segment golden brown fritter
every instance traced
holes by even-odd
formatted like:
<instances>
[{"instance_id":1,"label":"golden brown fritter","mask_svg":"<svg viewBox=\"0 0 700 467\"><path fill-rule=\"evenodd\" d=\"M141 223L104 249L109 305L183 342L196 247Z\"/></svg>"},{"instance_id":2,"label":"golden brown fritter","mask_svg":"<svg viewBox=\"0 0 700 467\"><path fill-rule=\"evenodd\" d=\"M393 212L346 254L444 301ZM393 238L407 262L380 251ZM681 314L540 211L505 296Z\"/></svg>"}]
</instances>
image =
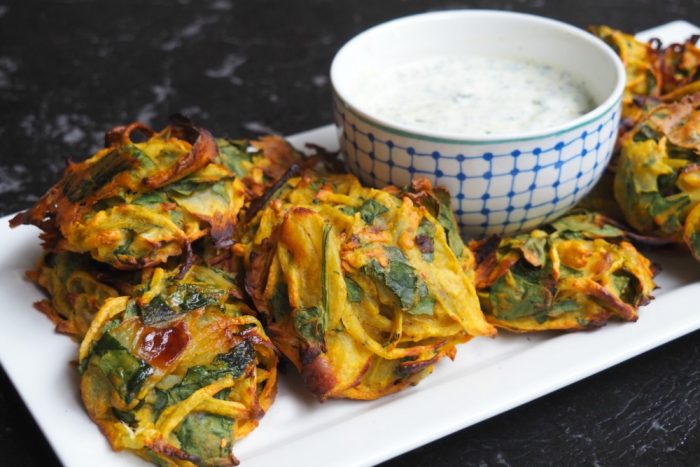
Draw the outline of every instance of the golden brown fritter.
<instances>
[{"instance_id":1,"label":"golden brown fritter","mask_svg":"<svg viewBox=\"0 0 700 467\"><path fill-rule=\"evenodd\" d=\"M647 115L622 141L620 158L615 178L615 196L629 224L642 234L666 238L679 243L685 243L695 257L700 260L700 202L700 137L700 93L683 98L677 102L660 105Z\"/></svg>"},{"instance_id":2,"label":"golden brown fritter","mask_svg":"<svg viewBox=\"0 0 700 467\"><path fill-rule=\"evenodd\" d=\"M273 341L301 372L307 386L319 399L334 398L375 399L418 382L441 357L455 355L455 345L476 336L493 335L496 331L485 320L480 310L470 274L473 258L460 239L455 221L449 209L449 197L425 180L416 181L412 190L403 191L390 187L383 190L365 188L351 175L305 176L288 181L276 187L272 199L251 219L243 242L235 247L246 263L246 287Z\"/></svg>"},{"instance_id":3,"label":"golden brown fritter","mask_svg":"<svg viewBox=\"0 0 700 467\"><path fill-rule=\"evenodd\" d=\"M276 389L277 354L259 322L243 303L231 298L235 286L231 277L219 270L195 265L179 280L180 270L152 269L137 298L122 296L108 299L96 315L80 348L81 394L87 411L116 450L127 449L159 465L187 466L238 465L232 450L235 442L254 429L273 401Z\"/></svg>"},{"instance_id":4,"label":"golden brown fritter","mask_svg":"<svg viewBox=\"0 0 700 467\"><path fill-rule=\"evenodd\" d=\"M661 55L657 47L653 44L639 41L629 34L603 26L591 26L589 30L613 48L624 64L627 78L623 100L622 118L635 121L643 111L642 104L637 98L653 97L657 98L662 94L663 82L660 60Z\"/></svg>"},{"instance_id":5,"label":"golden brown fritter","mask_svg":"<svg viewBox=\"0 0 700 467\"><path fill-rule=\"evenodd\" d=\"M698 36L692 36L682 44L672 44L664 48L658 39L647 42L638 41L633 36L605 26L591 26L590 31L611 46L620 57L625 67L627 78L627 82L623 99L623 124L630 126L640 119L646 111L654 107L661 100L667 101L676 99L690 92L699 92L700 88L697 82L700 78L700 50L697 46Z\"/></svg>"},{"instance_id":6,"label":"golden brown fritter","mask_svg":"<svg viewBox=\"0 0 700 467\"><path fill-rule=\"evenodd\" d=\"M623 221L624 215L613 194L613 182L622 142L626 140L625 134L633 129L636 123L643 119L660 104L673 102L695 93L700 93L700 50L697 46L698 36L692 36L682 44L672 44L664 48L658 39L645 43L637 40L632 36L605 26L595 26L590 28L591 32L609 44L618 54L624 63L627 75L627 82L623 99L623 108L620 132L615 157L601 179L590 193L578 204L578 208L601 213L617 221Z\"/></svg>"},{"instance_id":7,"label":"golden brown fritter","mask_svg":"<svg viewBox=\"0 0 700 467\"><path fill-rule=\"evenodd\" d=\"M281 138L267 137L250 144L246 141L215 140L209 132L186 121L179 120L158 133L138 123L112 129L107 134L105 148L83 162L70 164L59 181L31 208L15 217L10 225L33 224L43 229L42 239L47 250L88 253L95 259L119 269L136 269L163 264L170 258L189 252L191 243L207 235L217 249L230 247L239 211L254 194L262 190L299 155ZM137 133L145 135L145 141L135 142Z\"/></svg>"},{"instance_id":8,"label":"golden brown fritter","mask_svg":"<svg viewBox=\"0 0 700 467\"><path fill-rule=\"evenodd\" d=\"M483 310L488 320L499 327L519 332L551 330L576 330L604 325L611 318L636 322L638 307L649 302L654 287L651 263L629 243L624 240L625 233L598 214L576 214L564 217L552 223L527 233L508 238L495 238L470 244L478 259L476 274L476 285Z\"/></svg>"}]
</instances>

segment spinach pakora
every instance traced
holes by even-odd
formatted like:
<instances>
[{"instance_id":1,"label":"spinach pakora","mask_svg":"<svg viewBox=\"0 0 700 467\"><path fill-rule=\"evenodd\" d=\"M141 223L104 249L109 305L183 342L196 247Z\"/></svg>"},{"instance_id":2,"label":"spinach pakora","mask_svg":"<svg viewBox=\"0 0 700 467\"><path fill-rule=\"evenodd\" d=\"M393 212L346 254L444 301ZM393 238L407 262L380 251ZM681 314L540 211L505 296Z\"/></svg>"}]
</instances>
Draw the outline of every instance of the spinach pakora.
<instances>
[{"instance_id":1,"label":"spinach pakora","mask_svg":"<svg viewBox=\"0 0 700 467\"><path fill-rule=\"evenodd\" d=\"M663 47L659 40L644 42L638 40L633 36L605 26L591 26L590 31L611 46L620 57L625 67L627 79L623 101L623 125L630 126L661 100L666 101L674 100L687 93L700 91L700 48L696 46L700 36L692 36L684 42Z\"/></svg>"},{"instance_id":2,"label":"spinach pakora","mask_svg":"<svg viewBox=\"0 0 700 467\"><path fill-rule=\"evenodd\" d=\"M33 224L44 230L41 236L46 250L88 253L95 259L119 269L137 269L163 264L170 258L189 252L191 243L205 236L209 237L216 248L229 248L233 242L232 236L239 212L250 196L262 190L297 154L283 139L270 136L253 143L245 141L215 140L209 132L187 121L178 120L158 133L138 123L112 128L105 137L106 147L83 162L70 164L59 181L30 209L17 215L10 225ZM146 139L141 142L135 142L138 133Z\"/></svg>"},{"instance_id":3,"label":"spinach pakora","mask_svg":"<svg viewBox=\"0 0 700 467\"><path fill-rule=\"evenodd\" d=\"M223 271L195 265L179 280L180 270L153 269L145 273L145 282L135 297L122 296L109 298L96 315L80 347L81 393L85 407L115 450L127 449L159 465L197 466L208 465L238 465L232 449L235 442L253 430L272 403L276 392L277 354L259 322L244 303L231 298L235 287L231 277Z\"/></svg>"},{"instance_id":4,"label":"spinach pakora","mask_svg":"<svg viewBox=\"0 0 700 467\"><path fill-rule=\"evenodd\" d=\"M621 58L625 66L627 77L625 92L623 98L621 127L615 155L611 164L593 189L577 206L582 209L599 212L617 221L622 221L625 217L615 199L613 185L620 147L626 133L634 128L635 124L644 118L660 104L673 102L700 91L700 48L696 45L700 36L692 36L682 43L675 43L663 48L661 42L655 39L647 42L638 41L634 36L603 26L592 26L591 32L609 44Z\"/></svg>"},{"instance_id":5,"label":"spinach pakora","mask_svg":"<svg viewBox=\"0 0 700 467\"><path fill-rule=\"evenodd\" d=\"M683 98L677 102L660 105L652 111L622 140L620 157L616 171L614 189L616 199L621 208L628 223L640 233L669 239L679 243L685 243L696 259L700 259L700 161L700 142L698 136L700 129L700 93Z\"/></svg>"},{"instance_id":6,"label":"spinach pakora","mask_svg":"<svg viewBox=\"0 0 700 467\"><path fill-rule=\"evenodd\" d=\"M613 316L634 321L637 307L648 300L653 286L650 263L623 239L623 233L598 217L568 217L531 233L502 240L492 251L486 242L475 248L480 260L476 274L474 253L462 243L447 192L419 178L406 188L366 189L352 175L299 174L300 154L281 138L267 136L257 141L218 139L190 122L180 119L159 133L139 124L117 127L106 134L106 148L85 161L70 165L61 179L34 207L14 218L11 224L33 224L41 228L47 255L30 277L51 296L38 305L63 331L82 341L80 348L81 395L88 413L116 450L127 449L158 465L236 465L233 444L254 429L275 398L278 350L296 366L309 390L321 400L329 398L375 399L418 383L444 357L454 358L457 345L477 336L495 336L497 326L515 330L574 329L600 325Z\"/></svg>"},{"instance_id":7,"label":"spinach pakora","mask_svg":"<svg viewBox=\"0 0 700 467\"><path fill-rule=\"evenodd\" d=\"M306 386L320 399L333 398L374 399L416 383L431 371L434 364L444 356L453 357L456 345L476 336L490 336L496 333L481 312L469 271L473 264L472 255L462 242L445 193L432 188L427 180L417 180L411 189L403 191L393 187L382 190L365 188L351 175L314 176L309 174L286 181L275 188L267 204L254 214L241 243L233 248L245 258L246 288L278 349L300 370Z\"/></svg>"},{"instance_id":8,"label":"spinach pakora","mask_svg":"<svg viewBox=\"0 0 700 467\"><path fill-rule=\"evenodd\" d=\"M627 78L623 99L622 117L633 121L637 119L642 111L638 98L653 97L660 97L662 90L662 78L659 49L652 44L639 41L633 36L605 26L590 26L590 31L605 42L617 53L624 64Z\"/></svg>"},{"instance_id":9,"label":"spinach pakora","mask_svg":"<svg viewBox=\"0 0 700 467\"><path fill-rule=\"evenodd\" d=\"M636 250L632 244L624 240L625 233L598 214L573 214L527 233L508 238L494 238L470 244L477 256L476 285L483 310L488 320L499 327L519 332L553 330L575 330L601 326L612 318L628 321L636 321L638 307L649 302L654 288L653 270L649 260Z\"/></svg>"}]
</instances>

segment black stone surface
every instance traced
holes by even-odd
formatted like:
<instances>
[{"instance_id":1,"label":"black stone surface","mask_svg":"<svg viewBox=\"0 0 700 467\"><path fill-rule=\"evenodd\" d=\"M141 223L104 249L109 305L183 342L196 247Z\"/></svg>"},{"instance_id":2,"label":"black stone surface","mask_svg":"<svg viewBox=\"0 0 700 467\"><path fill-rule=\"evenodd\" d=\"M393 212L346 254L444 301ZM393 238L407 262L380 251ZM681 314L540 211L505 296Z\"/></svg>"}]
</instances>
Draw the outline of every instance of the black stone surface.
<instances>
[{"instance_id":1,"label":"black stone surface","mask_svg":"<svg viewBox=\"0 0 700 467\"><path fill-rule=\"evenodd\" d=\"M679 18L700 24L700 1L648 0L641 1L603 0L438 1L422 0L391 1L315 0L97 1L81 0L46 1L0 0L0 213L7 214L28 206L57 178L67 159L81 159L99 146L106 128L136 119L160 127L172 111L187 113L216 133L234 136L271 132L289 134L331 122L328 70L334 52L353 35L386 19L429 10L456 8L490 8L523 11L553 17L581 26L599 22L633 32ZM581 382L387 462L386 466L515 465L700 465L700 333L696 332ZM59 463L6 376L0 370L0 466L51 466Z\"/></svg>"}]
</instances>

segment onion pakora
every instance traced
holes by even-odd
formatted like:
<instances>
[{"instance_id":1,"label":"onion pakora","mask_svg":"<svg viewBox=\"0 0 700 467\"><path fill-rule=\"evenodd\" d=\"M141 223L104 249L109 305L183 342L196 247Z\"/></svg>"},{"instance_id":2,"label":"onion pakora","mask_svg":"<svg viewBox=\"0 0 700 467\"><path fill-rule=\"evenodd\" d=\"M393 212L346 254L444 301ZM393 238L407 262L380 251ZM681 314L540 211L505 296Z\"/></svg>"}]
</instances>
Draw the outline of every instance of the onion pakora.
<instances>
[{"instance_id":1,"label":"onion pakora","mask_svg":"<svg viewBox=\"0 0 700 467\"><path fill-rule=\"evenodd\" d=\"M622 117L635 121L642 111L636 98L643 97L660 97L662 89L662 78L659 49L652 44L639 41L631 35L605 26L593 26L588 29L609 45L617 53L624 64L627 78L623 100Z\"/></svg>"},{"instance_id":2,"label":"onion pakora","mask_svg":"<svg viewBox=\"0 0 700 467\"><path fill-rule=\"evenodd\" d=\"M591 26L590 31L611 46L620 57L625 67L627 80L623 101L623 124L630 126L661 100L667 101L676 99L692 90L696 92L700 91L700 48L696 46L699 36L692 36L682 44L672 44L664 48L658 40L643 42L636 39L631 35L603 26Z\"/></svg>"},{"instance_id":3,"label":"onion pakora","mask_svg":"<svg viewBox=\"0 0 700 467\"><path fill-rule=\"evenodd\" d=\"M353 175L304 176L282 181L273 188L266 205L251 213L245 236L233 249L245 258L246 288L278 349L300 370L306 387L321 400L329 398L374 399L414 384L431 372L434 364L443 356L454 357L456 344L465 342L474 336L492 336L496 332L481 313L470 273L474 259L459 237L457 226L449 207L449 195L432 188L427 180L416 180L411 190L402 191L392 186L382 190L364 188Z\"/></svg>"},{"instance_id":4,"label":"onion pakora","mask_svg":"<svg viewBox=\"0 0 700 467\"><path fill-rule=\"evenodd\" d=\"M695 94L677 102L658 106L626 136L622 142L620 158L616 172L614 189L616 198L628 223L640 233L670 239L679 243L685 243L696 259L700 259L700 144L697 137L700 127L700 94Z\"/></svg>"},{"instance_id":5,"label":"onion pakora","mask_svg":"<svg viewBox=\"0 0 700 467\"><path fill-rule=\"evenodd\" d=\"M613 160L601 179L592 190L577 206L582 209L599 212L617 221L622 221L624 216L615 200L613 192L614 174L617 163L620 146L620 141L624 141L624 134L633 129L634 125L661 103L679 100L685 96L700 92L700 48L696 45L700 36L693 36L681 44L672 44L664 48L658 39L644 43L633 36L604 26L592 26L591 32L609 44L620 57L625 65L627 80L624 94L620 136Z\"/></svg>"},{"instance_id":6,"label":"onion pakora","mask_svg":"<svg viewBox=\"0 0 700 467\"><path fill-rule=\"evenodd\" d=\"M601 326L613 317L625 321L637 321L637 307L649 303L654 286L651 262L637 251L633 245L624 240L625 233L598 214L573 214L527 233L508 238L494 238L470 244L477 256L476 285L483 310L488 320L499 327L518 332L553 330L576 330Z\"/></svg>"},{"instance_id":7,"label":"onion pakora","mask_svg":"<svg viewBox=\"0 0 700 467\"><path fill-rule=\"evenodd\" d=\"M69 165L60 180L30 209L17 215L10 225L34 224L43 230L42 239L47 250L88 253L95 259L119 269L137 269L163 264L170 258L189 252L191 243L206 235L218 249L232 246L232 236L239 212L251 194L261 190L298 155L283 139L270 136L250 144L246 141L215 140L209 132L187 121L177 120L158 134L139 123L112 128L105 137L106 147L85 161ZM135 143L134 138L139 133L145 136L145 141Z\"/></svg>"},{"instance_id":8,"label":"onion pakora","mask_svg":"<svg viewBox=\"0 0 700 467\"><path fill-rule=\"evenodd\" d=\"M238 465L232 449L235 442L253 430L272 403L276 392L277 354L259 322L245 304L231 298L235 287L231 277L222 271L195 264L180 280L178 270L151 269L138 297L132 298L125 296L109 298L97 314L80 347L81 395L87 411L116 450L127 449L156 464L177 466Z\"/></svg>"}]
</instances>

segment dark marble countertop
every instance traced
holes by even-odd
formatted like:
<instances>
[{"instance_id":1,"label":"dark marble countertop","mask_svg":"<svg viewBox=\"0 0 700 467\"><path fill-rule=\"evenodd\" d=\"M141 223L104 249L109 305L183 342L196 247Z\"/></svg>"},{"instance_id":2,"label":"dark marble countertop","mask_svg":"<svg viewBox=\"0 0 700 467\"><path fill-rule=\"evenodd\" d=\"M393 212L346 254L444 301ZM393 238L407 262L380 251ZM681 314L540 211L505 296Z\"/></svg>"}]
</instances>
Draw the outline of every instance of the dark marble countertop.
<instances>
[{"instance_id":1,"label":"dark marble countertop","mask_svg":"<svg viewBox=\"0 0 700 467\"><path fill-rule=\"evenodd\" d=\"M547 0L471 1L248 0L52 1L0 0L0 213L7 214L28 206L57 178L67 159L81 159L100 146L104 130L116 124L138 119L156 127L164 125L169 114L178 111L190 115L217 134L240 136L271 132L290 134L331 122L328 68L335 51L350 37L368 27L394 17L430 10L468 7L516 10L554 17L580 26L601 23L634 32L679 18L700 24L700 1ZM386 466L487 465L700 465L700 333L696 332L550 395L391 460ZM0 466L51 466L59 463L4 372L0 370Z\"/></svg>"}]
</instances>

